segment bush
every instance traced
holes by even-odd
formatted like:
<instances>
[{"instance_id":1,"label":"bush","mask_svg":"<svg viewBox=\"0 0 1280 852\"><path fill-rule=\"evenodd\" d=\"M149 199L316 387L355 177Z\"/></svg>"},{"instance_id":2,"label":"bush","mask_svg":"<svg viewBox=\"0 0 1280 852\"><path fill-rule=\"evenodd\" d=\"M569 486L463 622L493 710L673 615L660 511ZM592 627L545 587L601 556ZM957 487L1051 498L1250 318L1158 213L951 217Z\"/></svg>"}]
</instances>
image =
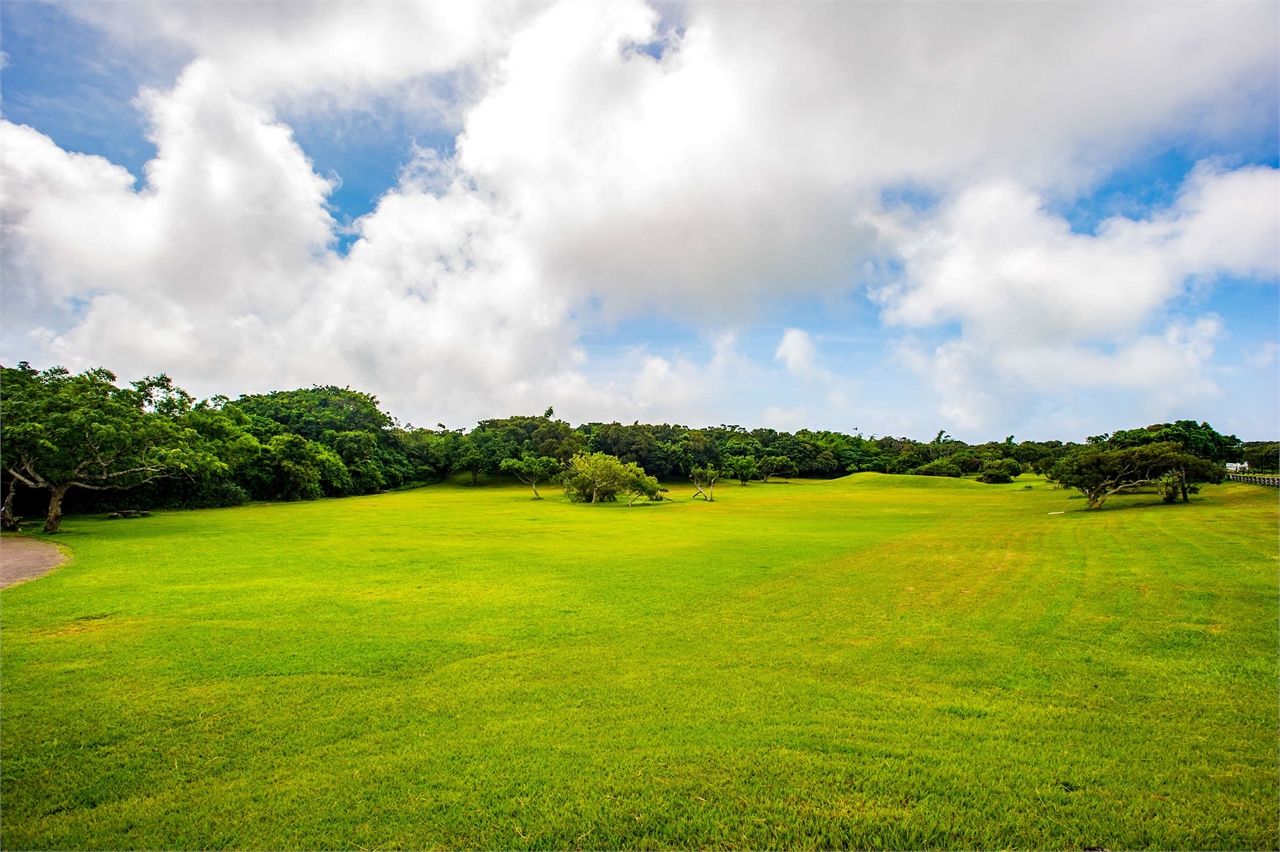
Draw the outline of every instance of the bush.
<instances>
[{"instance_id":1,"label":"bush","mask_svg":"<svg viewBox=\"0 0 1280 852\"><path fill-rule=\"evenodd\" d=\"M1012 482L1012 478L1003 468L1003 466L991 466L984 469L978 477L978 481L989 484L1006 484Z\"/></svg>"}]
</instances>

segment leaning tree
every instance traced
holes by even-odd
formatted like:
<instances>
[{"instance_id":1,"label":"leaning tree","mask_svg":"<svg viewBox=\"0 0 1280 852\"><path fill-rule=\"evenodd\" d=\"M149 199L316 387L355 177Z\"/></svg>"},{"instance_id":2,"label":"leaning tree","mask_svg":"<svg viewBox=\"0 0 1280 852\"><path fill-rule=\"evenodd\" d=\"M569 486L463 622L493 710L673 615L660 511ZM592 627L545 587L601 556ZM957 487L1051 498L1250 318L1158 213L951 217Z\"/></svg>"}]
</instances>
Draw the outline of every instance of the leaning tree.
<instances>
[{"instance_id":1,"label":"leaning tree","mask_svg":"<svg viewBox=\"0 0 1280 852\"><path fill-rule=\"evenodd\" d=\"M101 368L74 375L61 366L38 372L22 361L16 368L0 368L0 464L11 479L9 497L4 505L5 526L17 526L12 514L12 494L17 485L50 493L44 532L56 532L61 522L63 499L70 489L102 490L131 488L164 477L218 469L222 464L206 447L198 433L175 422L174 400L190 400L164 376L145 379L127 388L116 387L114 374Z\"/></svg>"},{"instance_id":2,"label":"leaning tree","mask_svg":"<svg viewBox=\"0 0 1280 852\"><path fill-rule=\"evenodd\" d=\"M1187 476L1208 476L1204 461L1184 451L1178 443L1169 441L1115 449L1101 443L1084 446L1063 457L1046 476L1049 480L1080 491L1085 497L1089 509L1100 508L1111 495L1134 492L1144 486L1167 483L1172 476L1179 482L1186 481Z\"/></svg>"}]
</instances>

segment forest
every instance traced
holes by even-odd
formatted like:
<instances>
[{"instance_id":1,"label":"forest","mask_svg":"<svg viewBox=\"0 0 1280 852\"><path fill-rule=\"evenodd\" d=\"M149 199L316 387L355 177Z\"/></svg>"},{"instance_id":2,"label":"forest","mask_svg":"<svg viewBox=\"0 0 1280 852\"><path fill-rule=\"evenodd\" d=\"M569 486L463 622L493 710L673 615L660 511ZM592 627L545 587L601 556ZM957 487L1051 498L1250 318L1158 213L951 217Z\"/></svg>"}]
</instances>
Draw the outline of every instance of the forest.
<instances>
[{"instance_id":1,"label":"forest","mask_svg":"<svg viewBox=\"0 0 1280 852\"><path fill-rule=\"evenodd\" d=\"M538 480L567 482L587 464L573 460L609 457L627 468L638 493L661 500L657 483L693 479L700 490L718 479L743 483L781 477L830 478L861 472L973 478L1003 484L1024 473L1043 474L1085 494L1092 508L1112 493L1163 481L1170 500L1194 492L1196 483L1220 481L1225 463L1247 461L1254 472L1277 470L1277 443L1243 441L1187 419L1090 437L1084 442L1001 440L969 445L940 431L930 440L803 429L793 433L728 424L694 428L686 425L598 422L570 425L548 408L541 414L485 419L470 429L424 428L398 422L371 393L331 386L197 400L162 374L121 386L112 372L101 368L74 375L60 367L39 371L24 362L2 369L4 518L47 513L53 530L61 514L136 509L226 507L253 501L291 501L374 493L434 483L456 474L475 485L481 476L532 476L535 496Z\"/></svg>"}]
</instances>

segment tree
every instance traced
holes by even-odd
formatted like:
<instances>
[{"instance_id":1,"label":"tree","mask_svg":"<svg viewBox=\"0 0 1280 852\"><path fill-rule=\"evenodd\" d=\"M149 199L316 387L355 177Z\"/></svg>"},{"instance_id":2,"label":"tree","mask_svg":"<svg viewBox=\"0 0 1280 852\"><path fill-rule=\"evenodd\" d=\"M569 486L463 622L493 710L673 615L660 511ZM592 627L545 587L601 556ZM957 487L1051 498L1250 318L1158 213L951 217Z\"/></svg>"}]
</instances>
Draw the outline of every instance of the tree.
<instances>
[{"instance_id":1,"label":"tree","mask_svg":"<svg viewBox=\"0 0 1280 852\"><path fill-rule=\"evenodd\" d=\"M1100 508L1110 496L1121 493L1130 493L1141 487L1158 482L1181 464L1187 464L1188 454L1181 453L1179 445L1172 441L1111 450L1106 443L1089 444L1062 458L1049 473L1049 478L1065 487L1076 488L1084 495L1089 509Z\"/></svg>"},{"instance_id":2,"label":"tree","mask_svg":"<svg viewBox=\"0 0 1280 852\"><path fill-rule=\"evenodd\" d=\"M321 442L333 450L342 461L351 476L353 493L364 494L376 492L387 484L382 465L378 463L378 446L376 437L369 432L357 431L336 432L331 429L322 434Z\"/></svg>"},{"instance_id":3,"label":"tree","mask_svg":"<svg viewBox=\"0 0 1280 852\"><path fill-rule=\"evenodd\" d=\"M223 464L211 453L198 433L175 422L172 416L192 400L164 376L145 379L128 388L115 387L116 376L101 367L74 376L60 366L38 373L24 361L15 368L0 368L0 421L3 425L0 462L15 484L50 492L44 532L56 532L61 524L63 499L72 487L95 491L131 488L164 477L219 468Z\"/></svg>"},{"instance_id":4,"label":"tree","mask_svg":"<svg viewBox=\"0 0 1280 852\"><path fill-rule=\"evenodd\" d=\"M721 475L719 471L712 467L694 466L690 472L690 478L694 483L696 491L708 502L714 502L713 492L715 483Z\"/></svg>"},{"instance_id":5,"label":"tree","mask_svg":"<svg viewBox=\"0 0 1280 852\"><path fill-rule=\"evenodd\" d=\"M1250 472L1269 473L1280 471L1280 443L1274 442L1250 442L1245 444L1244 451L1244 458Z\"/></svg>"},{"instance_id":6,"label":"tree","mask_svg":"<svg viewBox=\"0 0 1280 852\"><path fill-rule=\"evenodd\" d=\"M1164 491L1164 503L1175 503L1180 495L1184 503L1189 501L1189 494L1198 492L1200 483L1218 484L1225 478L1226 470L1223 466L1190 453L1183 452L1170 455L1170 468L1161 481Z\"/></svg>"},{"instance_id":7,"label":"tree","mask_svg":"<svg viewBox=\"0 0 1280 852\"><path fill-rule=\"evenodd\" d=\"M785 478L795 476L798 472L796 464L786 456L775 455L762 458L757 464L758 473L766 484L772 476L779 476Z\"/></svg>"},{"instance_id":8,"label":"tree","mask_svg":"<svg viewBox=\"0 0 1280 852\"><path fill-rule=\"evenodd\" d=\"M299 500L314 500L324 496L336 497L352 493L354 486L350 473L339 456L326 446L296 434L282 434L273 437L264 445L262 454L249 479L251 489L257 499L290 501Z\"/></svg>"},{"instance_id":9,"label":"tree","mask_svg":"<svg viewBox=\"0 0 1280 852\"><path fill-rule=\"evenodd\" d=\"M514 475L523 482L531 486L534 495L533 499L541 499L537 489L538 481L549 480L561 472L562 468L560 463L553 458L526 453L519 459L509 458L502 461L500 467L502 472Z\"/></svg>"},{"instance_id":10,"label":"tree","mask_svg":"<svg viewBox=\"0 0 1280 852\"><path fill-rule=\"evenodd\" d=\"M1234 435L1222 435L1206 422L1198 422L1191 420L1180 420L1173 423L1156 424L1140 429L1117 431L1104 440L1108 446L1114 449L1141 446L1157 443L1172 442L1178 444L1181 451L1215 463L1239 462L1244 459L1245 445Z\"/></svg>"},{"instance_id":11,"label":"tree","mask_svg":"<svg viewBox=\"0 0 1280 852\"><path fill-rule=\"evenodd\" d=\"M472 477L471 484L475 486L478 482L478 473L484 469L486 462L486 457L483 451L470 436L463 436L457 443L452 461L452 469L470 472Z\"/></svg>"},{"instance_id":12,"label":"tree","mask_svg":"<svg viewBox=\"0 0 1280 852\"><path fill-rule=\"evenodd\" d=\"M747 485L748 481L759 474L756 461L753 457L744 455L726 456L723 461L725 472L733 478L738 480L742 486Z\"/></svg>"},{"instance_id":13,"label":"tree","mask_svg":"<svg viewBox=\"0 0 1280 852\"><path fill-rule=\"evenodd\" d=\"M615 457L602 452L590 453L580 453L572 458L562 476L567 496L575 502L613 502L618 493L626 489L635 471L644 472L635 464L625 465Z\"/></svg>"},{"instance_id":14,"label":"tree","mask_svg":"<svg viewBox=\"0 0 1280 852\"><path fill-rule=\"evenodd\" d=\"M628 463L624 465L626 475L622 489L628 496L628 506L632 506L640 497L645 497L652 502L661 502L664 490L660 486L657 479L646 474L644 470L635 463Z\"/></svg>"},{"instance_id":15,"label":"tree","mask_svg":"<svg viewBox=\"0 0 1280 852\"><path fill-rule=\"evenodd\" d=\"M918 467L916 471L917 475L934 476L959 477L963 474L961 470L955 463L946 458L941 458Z\"/></svg>"},{"instance_id":16,"label":"tree","mask_svg":"<svg viewBox=\"0 0 1280 852\"><path fill-rule=\"evenodd\" d=\"M989 457L985 461L978 477L978 481L989 484L1002 484L1011 482L1023 472L1021 464L1015 459L1007 458Z\"/></svg>"}]
</instances>

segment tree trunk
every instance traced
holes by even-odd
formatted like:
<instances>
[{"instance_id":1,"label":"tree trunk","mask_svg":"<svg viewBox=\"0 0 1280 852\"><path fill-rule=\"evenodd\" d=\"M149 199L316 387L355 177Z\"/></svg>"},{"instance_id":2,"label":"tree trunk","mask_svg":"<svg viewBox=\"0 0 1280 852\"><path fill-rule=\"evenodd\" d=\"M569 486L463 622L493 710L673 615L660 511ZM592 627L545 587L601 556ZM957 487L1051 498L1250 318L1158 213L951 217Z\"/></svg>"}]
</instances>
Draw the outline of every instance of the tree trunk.
<instances>
[{"instance_id":1,"label":"tree trunk","mask_svg":"<svg viewBox=\"0 0 1280 852\"><path fill-rule=\"evenodd\" d=\"M708 485L707 494L707 502L714 502L714 482L710 482Z\"/></svg>"},{"instance_id":2,"label":"tree trunk","mask_svg":"<svg viewBox=\"0 0 1280 852\"><path fill-rule=\"evenodd\" d=\"M52 489L47 513L46 522L43 529L44 533L53 533L58 531L62 517L62 504L63 498L71 484L67 484Z\"/></svg>"},{"instance_id":3,"label":"tree trunk","mask_svg":"<svg viewBox=\"0 0 1280 852\"><path fill-rule=\"evenodd\" d=\"M474 486L478 484L478 470L473 468L470 472L472 473L472 485Z\"/></svg>"},{"instance_id":4,"label":"tree trunk","mask_svg":"<svg viewBox=\"0 0 1280 852\"><path fill-rule=\"evenodd\" d=\"M1184 503L1189 503L1188 486L1187 479L1185 471L1179 471L1178 478L1178 482L1181 492L1182 498Z\"/></svg>"},{"instance_id":5,"label":"tree trunk","mask_svg":"<svg viewBox=\"0 0 1280 852\"><path fill-rule=\"evenodd\" d=\"M536 480L530 483L534 494L534 499L541 499L538 491L536 485Z\"/></svg>"},{"instance_id":6,"label":"tree trunk","mask_svg":"<svg viewBox=\"0 0 1280 852\"><path fill-rule=\"evenodd\" d=\"M10 485L9 490L4 499L2 508L0 506L0 529L7 531L17 531L19 527L17 520L12 513L12 509L18 483L15 479Z\"/></svg>"}]
</instances>

